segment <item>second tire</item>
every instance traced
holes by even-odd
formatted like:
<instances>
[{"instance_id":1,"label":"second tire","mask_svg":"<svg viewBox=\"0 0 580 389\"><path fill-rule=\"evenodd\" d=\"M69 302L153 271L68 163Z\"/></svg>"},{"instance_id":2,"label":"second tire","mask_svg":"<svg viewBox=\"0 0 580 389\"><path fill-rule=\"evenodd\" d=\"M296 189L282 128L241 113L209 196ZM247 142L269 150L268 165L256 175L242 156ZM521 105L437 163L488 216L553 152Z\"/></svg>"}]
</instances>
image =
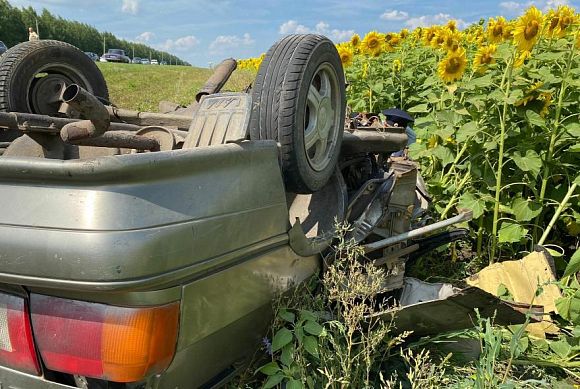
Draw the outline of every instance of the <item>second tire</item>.
<instances>
[{"instance_id":1,"label":"second tire","mask_svg":"<svg viewBox=\"0 0 580 389\"><path fill-rule=\"evenodd\" d=\"M311 193L320 189L327 183L334 171L339 156L344 127L345 101L345 85L343 68L335 46L328 38L320 35L288 35L271 47L261 64L252 91L252 113L250 121L250 137L255 140L264 139L276 140L281 146L281 165L287 190L296 193Z\"/></svg>"}]
</instances>

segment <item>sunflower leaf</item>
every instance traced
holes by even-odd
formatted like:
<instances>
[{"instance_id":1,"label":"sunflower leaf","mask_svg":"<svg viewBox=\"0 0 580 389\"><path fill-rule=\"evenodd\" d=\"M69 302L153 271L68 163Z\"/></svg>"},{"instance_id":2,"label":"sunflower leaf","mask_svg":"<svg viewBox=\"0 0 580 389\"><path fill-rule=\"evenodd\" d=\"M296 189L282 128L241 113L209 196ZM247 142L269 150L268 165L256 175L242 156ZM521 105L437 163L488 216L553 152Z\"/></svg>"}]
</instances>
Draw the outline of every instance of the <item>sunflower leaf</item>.
<instances>
[{"instance_id":1,"label":"sunflower leaf","mask_svg":"<svg viewBox=\"0 0 580 389\"><path fill-rule=\"evenodd\" d=\"M428 110L428 104L420 104L418 105L417 105L408 109L408 112L413 113L418 113L427 112Z\"/></svg>"},{"instance_id":2,"label":"sunflower leaf","mask_svg":"<svg viewBox=\"0 0 580 389\"><path fill-rule=\"evenodd\" d=\"M566 132L573 137L578 138L580 138L580 123L576 123L569 123L564 126Z\"/></svg>"},{"instance_id":3,"label":"sunflower leaf","mask_svg":"<svg viewBox=\"0 0 580 389\"><path fill-rule=\"evenodd\" d=\"M520 241L527 234L527 230L518 224L510 222L502 222L498 235L498 239L500 243L516 243Z\"/></svg>"},{"instance_id":4,"label":"sunflower leaf","mask_svg":"<svg viewBox=\"0 0 580 389\"><path fill-rule=\"evenodd\" d=\"M564 273L564 277L574 274L580 271L580 249L578 249L572 256L566 268Z\"/></svg>"},{"instance_id":5,"label":"sunflower leaf","mask_svg":"<svg viewBox=\"0 0 580 389\"><path fill-rule=\"evenodd\" d=\"M477 219L484 213L485 209L485 202L481 199L477 198L471 193L466 193L462 195L458 204L458 208L464 208L472 210L473 214L473 219Z\"/></svg>"},{"instance_id":6,"label":"sunflower leaf","mask_svg":"<svg viewBox=\"0 0 580 389\"><path fill-rule=\"evenodd\" d=\"M542 161L540 157L535 150L527 150L525 156L522 156L518 150L512 156L513 161L517 165L520 170L533 173L534 175L538 174L542 166Z\"/></svg>"},{"instance_id":7,"label":"sunflower leaf","mask_svg":"<svg viewBox=\"0 0 580 389\"><path fill-rule=\"evenodd\" d=\"M529 200L526 200L520 197L516 197L511 204L511 208L515 217L518 222L523 221L527 221L531 220L541 213L542 208L539 204Z\"/></svg>"},{"instance_id":8,"label":"sunflower leaf","mask_svg":"<svg viewBox=\"0 0 580 389\"><path fill-rule=\"evenodd\" d=\"M477 134L478 130L478 126L476 122L472 121L471 121L462 125L456 133L456 140L459 142L463 142L473 135Z\"/></svg>"},{"instance_id":9,"label":"sunflower leaf","mask_svg":"<svg viewBox=\"0 0 580 389\"><path fill-rule=\"evenodd\" d=\"M528 120L530 124L537 126L544 127L545 125L545 120L537 113L531 110L527 110L526 113L526 117Z\"/></svg>"}]
</instances>

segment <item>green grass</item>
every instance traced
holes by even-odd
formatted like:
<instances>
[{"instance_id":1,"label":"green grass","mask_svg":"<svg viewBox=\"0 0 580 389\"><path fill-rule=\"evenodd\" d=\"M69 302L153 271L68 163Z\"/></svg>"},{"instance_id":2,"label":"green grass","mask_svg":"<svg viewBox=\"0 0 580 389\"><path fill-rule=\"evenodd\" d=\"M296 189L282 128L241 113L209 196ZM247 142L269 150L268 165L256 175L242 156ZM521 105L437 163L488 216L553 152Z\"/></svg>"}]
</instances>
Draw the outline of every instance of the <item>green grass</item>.
<instances>
[{"instance_id":1,"label":"green grass","mask_svg":"<svg viewBox=\"0 0 580 389\"><path fill-rule=\"evenodd\" d=\"M182 66L158 66L130 64L98 63L98 66L105 78L108 86L110 101L121 108L132 109L142 111L156 112L160 101L171 101L186 106L193 102L196 94L213 72L212 69ZM236 70L224 87L222 91L242 91L253 81L253 74L245 70Z\"/></svg>"}]
</instances>

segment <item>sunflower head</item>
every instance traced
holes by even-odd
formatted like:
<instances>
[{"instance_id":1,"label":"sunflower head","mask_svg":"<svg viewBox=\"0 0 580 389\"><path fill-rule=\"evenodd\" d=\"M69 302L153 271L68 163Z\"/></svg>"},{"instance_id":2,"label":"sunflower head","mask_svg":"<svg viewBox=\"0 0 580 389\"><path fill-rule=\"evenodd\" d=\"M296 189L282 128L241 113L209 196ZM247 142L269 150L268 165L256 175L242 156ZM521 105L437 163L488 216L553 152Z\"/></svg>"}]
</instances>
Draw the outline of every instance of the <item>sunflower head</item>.
<instances>
[{"instance_id":1,"label":"sunflower head","mask_svg":"<svg viewBox=\"0 0 580 389\"><path fill-rule=\"evenodd\" d=\"M492 43L500 43L504 40L505 30L507 26L507 20L503 17L498 17L497 19L493 18L489 19L487 30L487 34L488 40Z\"/></svg>"},{"instance_id":2,"label":"sunflower head","mask_svg":"<svg viewBox=\"0 0 580 389\"><path fill-rule=\"evenodd\" d=\"M457 24L456 20L450 20L446 23L445 27L449 30L453 32L455 32L457 29Z\"/></svg>"},{"instance_id":3,"label":"sunflower head","mask_svg":"<svg viewBox=\"0 0 580 389\"><path fill-rule=\"evenodd\" d=\"M399 34L401 39L404 39L408 37L409 35L409 30L405 28L401 30Z\"/></svg>"},{"instance_id":4,"label":"sunflower head","mask_svg":"<svg viewBox=\"0 0 580 389\"><path fill-rule=\"evenodd\" d=\"M541 92L539 96L539 100L543 101L543 104L541 109L540 114L541 117L545 117L549 112L549 107L551 106L552 102L552 97L553 97L551 92Z\"/></svg>"},{"instance_id":5,"label":"sunflower head","mask_svg":"<svg viewBox=\"0 0 580 389\"><path fill-rule=\"evenodd\" d=\"M574 9L568 6L559 6L556 11L552 10L549 11L546 17L546 34L550 37L556 37L560 38L564 37L567 33L572 31L571 27L578 22L578 15L575 14Z\"/></svg>"},{"instance_id":6,"label":"sunflower head","mask_svg":"<svg viewBox=\"0 0 580 389\"><path fill-rule=\"evenodd\" d=\"M422 32L422 36L423 44L426 46L430 46L432 41L435 37L437 33L440 28L436 26L431 26L427 28L425 28Z\"/></svg>"},{"instance_id":7,"label":"sunflower head","mask_svg":"<svg viewBox=\"0 0 580 389\"><path fill-rule=\"evenodd\" d=\"M509 40L513 38L513 34L515 26L515 22L511 21L507 23L506 24L503 30L503 40Z\"/></svg>"},{"instance_id":8,"label":"sunflower head","mask_svg":"<svg viewBox=\"0 0 580 389\"><path fill-rule=\"evenodd\" d=\"M443 81L447 83L455 81L461 79L465 70L467 63L466 54L464 48L460 48L454 52L448 52L447 56L438 64L438 74Z\"/></svg>"},{"instance_id":9,"label":"sunflower head","mask_svg":"<svg viewBox=\"0 0 580 389\"><path fill-rule=\"evenodd\" d=\"M392 67L394 72L396 73L400 72L402 68L402 64L400 60L399 59L395 59L393 62Z\"/></svg>"},{"instance_id":10,"label":"sunflower head","mask_svg":"<svg viewBox=\"0 0 580 389\"><path fill-rule=\"evenodd\" d=\"M519 53L514 62L514 67L518 68L522 66L525 62L527 60L531 57L531 52L527 50L524 50Z\"/></svg>"},{"instance_id":11,"label":"sunflower head","mask_svg":"<svg viewBox=\"0 0 580 389\"><path fill-rule=\"evenodd\" d=\"M338 45L337 49L341 62L345 68L351 65L353 61L354 55L353 49L351 45L349 44L340 44L342 45Z\"/></svg>"},{"instance_id":12,"label":"sunflower head","mask_svg":"<svg viewBox=\"0 0 580 389\"><path fill-rule=\"evenodd\" d=\"M447 37L447 36L450 31L445 28L439 28L435 33L432 39L431 40L430 44L432 48L440 48L444 47Z\"/></svg>"},{"instance_id":13,"label":"sunflower head","mask_svg":"<svg viewBox=\"0 0 580 389\"><path fill-rule=\"evenodd\" d=\"M447 30L444 37L444 42L442 46L448 51L457 51L460 47L462 36L460 32L456 30L456 31Z\"/></svg>"},{"instance_id":14,"label":"sunflower head","mask_svg":"<svg viewBox=\"0 0 580 389\"><path fill-rule=\"evenodd\" d=\"M477 72L482 72L486 70L488 65L495 63L494 53L495 55L498 46L492 44L488 46L483 46L479 47L475 55L473 63L473 67Z\"/></svg>"},{"instance_id":15,"label":"sunflower head","mask_svg":"<svg viewBox=\"0 0 580 389\"><path fill-rule=\"evenodd\" d=\"M546 23L545 30L546 34L551 37L553 36L556 28L558 27L559 23L559 15L552 9L550 9L547 14L545 19Z\"/></svg>"},{"instance_id":16,"label":"sunflower head","mask_svg":"<svg viewBox=\"0 0 580 389\"><path fill-rule=\"evenodd\" d=\"M514 41L520 51L531 51L540 36L541 30L543 23L543 17L541 11L536 8L537 7L531 6L516 22L513 33Z\"/></svg>"},{"instance_id":17,"label":"sunflower head","mask_svg":"<svg viewBox=\"0 0 580 389\"><path fill-rule=\"evenodd\" d=\"M380 54L382 50L383 46L384 38L376 31L372 31L367 33L361 43L361 47L363 52L368 55L372 56L376 56Z\"/></svg>"},{"instance_id":18,"label":"sunflower head","mask_svg":"<svg viewBox=\"0 0 580 389\"><path fill-rule=\"evenodd\" d=\"M354 34L351 38L350 41L350 45L351 43L352 47L356 47L355 48L359 46L361 42L360 36L358 34Z\"/></svg>"}]
</instances>

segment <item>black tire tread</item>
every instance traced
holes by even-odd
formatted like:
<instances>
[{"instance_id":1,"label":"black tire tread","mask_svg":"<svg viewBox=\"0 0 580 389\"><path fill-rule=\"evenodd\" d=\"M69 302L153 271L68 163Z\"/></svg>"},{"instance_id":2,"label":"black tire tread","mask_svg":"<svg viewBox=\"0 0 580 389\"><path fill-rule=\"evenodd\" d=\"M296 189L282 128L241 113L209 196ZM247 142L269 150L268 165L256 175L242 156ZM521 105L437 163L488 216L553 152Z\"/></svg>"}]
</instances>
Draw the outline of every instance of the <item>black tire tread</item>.
<instances>
[{"instance_id":1,"label":"black tire tread","mask_svg":"<svg viewBox=\"0 0 580 389\"><path fill-rule=\"evenodd\" d=\"M101 85L98 85L99 91L94 91L97 96L105 99L109 98L107 85L100 71L93 61L87 57L84 53L74 46L64 42L52 40L39 40L21 43L11 48L3 54L0 60L0 112L6 112L11 110L10 103L10 81L18 70L20 66L30 58L37 55L43 51L53 48L76 51L82 55L80 61L84 62L83 66L86 66L94 72L94 76L101 79L98 80ZM86 62L83 58L86 57Z\"/></svg>"},{"instance_id":2,"label":"black tire tread","mask_svg":"<svg viewBox=\"0 0 580 389\"><path fill-rule=\"evenodd\" d=\"M299 193L311 193L314 189L305 183L298 168L293 132L297 126L296 120L295 107L303 80L305 70L311 60L316 47L325 44L334 46L325 36L309 34L307 35L290 35L280 40L272 46L266 55L258 72L252 93L253 108L250 123L250 139L272 139L278 141L281 146L280 160L287 189ZM339 131L340 141L342 138L342 131Z\"/></svg>"}]
</instances>

